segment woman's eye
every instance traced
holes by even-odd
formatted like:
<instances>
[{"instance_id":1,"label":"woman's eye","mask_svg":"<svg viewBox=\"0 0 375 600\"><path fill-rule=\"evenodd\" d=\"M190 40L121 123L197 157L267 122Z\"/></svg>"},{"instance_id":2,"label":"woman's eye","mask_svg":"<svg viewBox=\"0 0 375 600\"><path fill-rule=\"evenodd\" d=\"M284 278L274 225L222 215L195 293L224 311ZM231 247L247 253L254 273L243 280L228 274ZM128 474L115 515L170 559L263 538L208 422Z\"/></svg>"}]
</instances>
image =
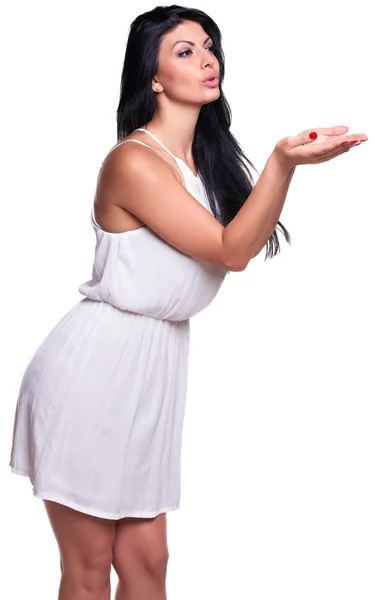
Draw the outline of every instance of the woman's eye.
<instances>
[{"instance_id":1,"label":"woman's eye","mask_svg":"<svg viewBox=\"0 0 375 600\"><path fill-rule=\"evenodd\" d=\"M186 49L188 50L183 51L177 55L180 57L183 57L189 55L187 54L192 54L192 51L190 49ZM214 46L212 45L206 48L206 49L212 52L214 51Z\"/></svg>"},{"instance_id":2,"label":"woman's eye","mask_svg":"<svg viewBox=\"0 0 375 600\"><path fill-rule=\"evenodd\" d=\"M191 53L191 50L189 49L187 50L186 50L178 54L179 57L182 57L186 55L186 53Z\"/></svg>"}]
</instances>

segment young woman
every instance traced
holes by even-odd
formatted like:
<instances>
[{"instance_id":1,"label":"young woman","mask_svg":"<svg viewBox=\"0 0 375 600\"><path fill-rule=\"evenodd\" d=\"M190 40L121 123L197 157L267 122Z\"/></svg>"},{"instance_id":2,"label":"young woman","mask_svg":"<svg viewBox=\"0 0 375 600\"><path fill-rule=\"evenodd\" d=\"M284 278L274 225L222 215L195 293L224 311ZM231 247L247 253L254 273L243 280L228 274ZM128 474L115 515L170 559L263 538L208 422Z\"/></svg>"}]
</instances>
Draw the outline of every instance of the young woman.
<instances>
[{"instance_id":1,"label":"young woman","mask_svg":"<svg viewBox=\"0 0 375 600\"><path fill-rule=\"evenodd\" d=\"M21 386L16 410L11 461L12 472L30 477L35 497L43 499L60 550L62 575L58 600L109 600L111 564L119 576L116 600L164 599L168 556L166 533L166 512L178 509L180 501L180 457L188 371L189 319L212 302L229 271L241 271L267 245L266 258L274 256L280 248L275 227L279 226L290 243L290 235L278 221L296 165L328 161L366 140L365 134L347 135L348 127L316 128L278 141L255 187L248 166L252 166L230 131L230 110L223 93L224 62L218 25L202 11L172 5L142 14L132 23L126 51L117 116L119 141L105 158L98 179L92 219L97 238L92 279L79 287L84 297L51 331L28 365Z\"/></svg>"}]
</instances>

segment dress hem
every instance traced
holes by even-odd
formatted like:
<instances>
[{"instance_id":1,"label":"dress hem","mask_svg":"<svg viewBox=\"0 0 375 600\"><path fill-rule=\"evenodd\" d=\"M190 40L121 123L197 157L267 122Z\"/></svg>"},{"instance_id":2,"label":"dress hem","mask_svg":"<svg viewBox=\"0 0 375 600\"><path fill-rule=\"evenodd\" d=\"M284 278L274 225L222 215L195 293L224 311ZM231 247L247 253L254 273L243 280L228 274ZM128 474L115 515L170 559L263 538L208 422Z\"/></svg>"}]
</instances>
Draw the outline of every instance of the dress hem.
<instances>
[{"instance_id":1,"label":"dress hem","mask_svg":"<svg viewBox=\"0 0 375 600\"><path fill-rule=\"evenodd\" d=\"M47 491L40 492L33 486L33 494L37 499L53 501L62 504L80 512L93 516L106 519L117 520L128 517L139 518L154 518L160 514L179 509L180 505L180 502L156 510L146 511L127 511L125 514L119 515L98 510L78 504L71 500L63 498L62 496L56 493ZM20 475L30 478L28 470L22 468L11 466L11 472Z\"/></svg>"}]
</instances>

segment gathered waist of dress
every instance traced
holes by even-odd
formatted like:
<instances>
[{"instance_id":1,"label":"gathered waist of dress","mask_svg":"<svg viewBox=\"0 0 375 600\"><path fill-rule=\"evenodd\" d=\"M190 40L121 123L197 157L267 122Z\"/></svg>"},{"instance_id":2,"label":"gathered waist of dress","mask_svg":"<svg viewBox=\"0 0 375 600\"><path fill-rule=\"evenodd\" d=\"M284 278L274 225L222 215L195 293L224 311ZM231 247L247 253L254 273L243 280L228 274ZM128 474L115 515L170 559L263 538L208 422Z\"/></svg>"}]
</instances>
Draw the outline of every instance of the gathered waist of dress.
<instances>
[{"instance_id":1,"label":"gathered waist of dress","mask_svg":"<svg viewBox=\"0 0 375 600\"><path fill-rule=\"evenodd\" d=\"M134 316L137 316L162 322L167 322L173 324L190 324L190 318L168 318L161 316L156 316L143 312L122 308L106 300L98 299L91 298L87 296L80 301L83 303L95 303L109 306L115 310L126 315L126 314Z\"/></svg>"}]
</instances>

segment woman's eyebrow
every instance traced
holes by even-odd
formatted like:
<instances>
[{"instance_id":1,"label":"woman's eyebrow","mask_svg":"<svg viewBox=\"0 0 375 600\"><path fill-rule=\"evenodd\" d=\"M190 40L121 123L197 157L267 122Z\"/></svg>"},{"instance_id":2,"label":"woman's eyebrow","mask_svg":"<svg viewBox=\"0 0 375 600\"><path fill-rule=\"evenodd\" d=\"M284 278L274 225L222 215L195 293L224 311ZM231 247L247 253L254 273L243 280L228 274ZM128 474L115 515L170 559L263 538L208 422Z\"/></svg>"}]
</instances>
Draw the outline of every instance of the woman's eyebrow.
<instances>
[{"instance_id":1,"label":"woman's eyebrow","mask_svg":"<svg viewBox=\"0 0 375 600\"><path fill-rule=\"evenodd\" d=\"M174 46L179 43L182 42L186 43L192 46L195 46L195 43L192 42L187 40L179 40L173 44L172 48L172 50ZM211 35L210 37L209 35L203 43L203 45L206 44L207 41L211 39Z\"/></svg>"}]
</instances>

